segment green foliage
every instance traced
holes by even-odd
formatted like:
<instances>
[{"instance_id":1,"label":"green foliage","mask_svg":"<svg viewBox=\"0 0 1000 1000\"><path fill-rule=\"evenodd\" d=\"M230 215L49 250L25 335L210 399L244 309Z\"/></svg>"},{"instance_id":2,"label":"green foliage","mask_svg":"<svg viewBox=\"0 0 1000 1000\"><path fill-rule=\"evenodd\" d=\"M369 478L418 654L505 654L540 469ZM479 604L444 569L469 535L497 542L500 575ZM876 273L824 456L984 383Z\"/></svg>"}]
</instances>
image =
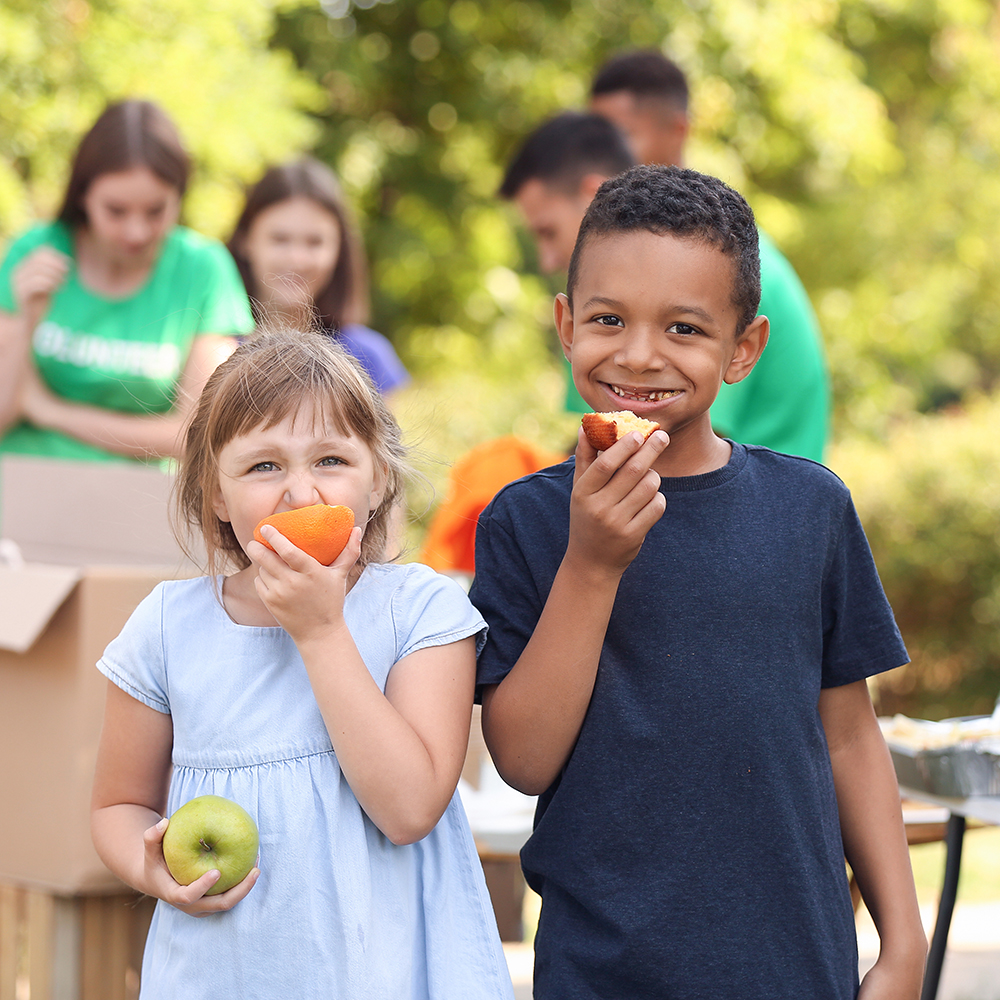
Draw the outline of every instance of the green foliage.
<instances>
[{"instance_id":1,"label":"green foliage","mask_svg":"<svg viewBox=\"0 0 1000 1000\"><path fill-rule=\"evenodd\" d=\"M8 238L33 219L50 215L58 205L75 144L110 99L139 96L157 101L174 117L199 169L186 204L186 220L201 231L224 236L238 206L243 182L253 179L266 163L312 143L316 130L305 110L320 108L318 86L296 70L287 54L267 49L273 16L272 2L173 0L158 3L152 0L6 0L0 8L0 226L0 238Z\"/></svg>"},{"instance_id":2,"label":"green foliage","mask_svg":"<svg viewBox=\"0 0 1000 1000\"><path fill-rule=\"evenodd\" d=\"M844 188L810 210L812 237L796 240L795 260L817 304L829 347L840 432L879 429L895 416L913 409L928 411L999 384L1000 357L1000 151L998 29L995 6L975 0L959 4L927 1L922 3L844 4L835 29L863 58L864 80L880 95L895 131L900 166L879 180Z\"/></svg>"},{"instance_id":3,"label":"green foliage","mask_svg":"<svg viewBox=\"0 0 1000 1000\"><path fill-rule=\"evenodd\" d=\"M439 333L431 353L415 331L429 327L461 332L496 347L498 324L522 323L552 349L547 298L558 285L524 278L535 271L533 253L512 212L493 197L511 152L534 124L563 108L584 105L592 71L612 52L635 46L661 46L685 67L692 85L695 128L687 153L691 166L717 174L747 193L760 219L799 269L818 309L826 337L836 393L835 431L877 433L898 414L929 409L996 384L1000 371L1000 229L992 223L1000 206L997 30L994 5L985 0L815 0L518 0L383 2L285 0L273 41L325 87L318 152L339 167L363 215L374 267L376 325L391 334L417 373L455 370L449 339ZM520 294L497 298L486 277L498 266L517 276Z\"/></svg>"},{"instance_id":4,"label":"green foliage","mask_svg":"<svg viewBox=\"0 0 1000 1000\"><path fill-rule=\"evenodd\" d=\"M428 458L419 465L440 490L448 462L486 438L514 431L557 450L572 441L576 421L561 411L563 381L551 323L551 297L559 284L537 276L533 248L513 210L494 195L511 153L535 124L564 108L584 106L591 74L608 55L630 47L661 47L686 69L692 88L694 130L687 151L689 165L719 175L741 190L804 279L823 326L835 393L835 466L853 487L915 664L891 679L893 698L939 699L932 715L986 709L997 691L998 594L996 404L976 400L1000 388L1000 32L993 0L321 0L4 0L0 22L0 240L55 208L74 144L109 98L145 95L161 102L177 120L200 169L186 205L187 222L219 236L234 222L242 183L308 147L337 168L359 213L372 265L375 327L392 337L417 381L396 405L409 440ZM916 417L965 400L967 413Z\"/></svg>"},{"instance_id":5,"label":"green foliage","mask_svg":"<svg viewBox=\"0 0 1000 1000\"><path fill-rule=\"evenodd\" d=\"M837 446L829 463L851 488L886 590L912 658L912 665L884 676L882 683L883 711L933 718L990 713L1000 690L1000 436L1000 395L973 401L963 411L913 417L892 428L884 445L858 439Z\"/></svg>"}]
</instances>

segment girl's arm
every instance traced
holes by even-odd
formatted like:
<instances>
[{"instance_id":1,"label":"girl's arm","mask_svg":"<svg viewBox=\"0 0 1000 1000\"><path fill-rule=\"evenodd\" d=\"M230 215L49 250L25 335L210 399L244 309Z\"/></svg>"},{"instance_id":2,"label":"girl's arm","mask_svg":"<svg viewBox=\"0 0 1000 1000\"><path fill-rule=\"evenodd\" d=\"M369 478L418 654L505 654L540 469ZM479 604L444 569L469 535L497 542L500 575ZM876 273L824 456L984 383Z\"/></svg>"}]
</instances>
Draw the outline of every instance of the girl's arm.
<instances>
[{"instance_id":1,"label":"girl's arm","mask_svg":"<svg viewBox=\"0 0 1000 1000\"><path fill-rule=\"evenodd\" d=\"M467 751L475 681L475 641L472 637L414 652L391 667L384 695L370 675L346 627L336 641L299 646L341 768L366 814L395 845L414 843L430 833L445 811L455 791Z\"/></svg>"},{"instance_id":2,"label":"girl's arm","mask_svg":"<svg viewBox=\"0 0 1000 1000\"><path fill-rule=\"evenodd\" d=\"M866 682L862 681L823 690L818 704L830 752L845 853L880 936L880 955L874 967L865 975L858 1000L916 1000L920 995L927 944L918 909L895 772L871 703Z\"/></svg>"},{"instance_id":3,"label":"girl's arm","mask_svg":"<svg viewBox=\"0 0 1000 1000\"><path fill-rule=\"evenodd\" d=\"M0 311L0 435L17 422L21 415L21 389L24 373L30 363L30 332L23 316Z\"/></svg>"},{"instance_id":4,"label":"girl's arm","mask_svg":"<svg viewBox=\"0 0 1000 1000\"><path fill-rule=\"evenodd\" d=\"M137 458L179 456L183 448L183 431L188 416L208 378L217 366L229 356L235 347L235 340L225 335L201 335L195 339L178 384L175 403L171 410L162 414L130 414L66 400L50 392L32 370L26 377L23 396L24 415L35 425L64 433L77 439L115 453Z\"/></svg>"},{"instance_id":5,"label":"girl's arm","mask_svg":"<svg viewBox=\"0 0 1000 1000\"><path fill-rule=\"evenodd\" d=\"M145 894L161 899L194 916L229 909L249 892L260 873L256 868L238 885L213 897L204 895L218 879L218 873L207 873L189 886L181 886L171 877L163 858L162 839L168 823L162 816L166 806L170 775L173 733L171 717L142 704L109 681L103 728L99 746L92 799L91 828L96 851L109 869L127 884Z\"/></svg>"},{"instance_id":6,"label":"girl's arm","mask_svg":"<svg viewBox=\"0 0 1000 1000\"><path fill-rule=\"evenodd\" d=\"M667 445L667 434L657 431L642 445L638 435L629 435L599 456L580 432L571 505L569 544L538 622L522 654L502 682L483 691L483 734L500 774L511 785L527 794L540 794L554 782L573 749L592 696L602 647L621 576L637 553L648 531L664 512L665 500L659 492L660 478L651 467Z\"/></svg>"},{"instance_id":7,"label":"girl's arm","mask_svg":"<svg viewBox=\"0 0 1000 1000\"><path fill-rule=\"evenodd\" d=\"M33 368L31 361L31 340L35 328L48 311L52 296L66 280L71 264L69 257L44 244L28 254L14 268L11 275L11 290L16 309L14 313L0 312L0 434L19 420L22 414L22 390L25 377Z\"/></svg>"},{"instance_id":8,"label":"girl's arm","mask_svg":"<svg viewBox=\"0 0 1000 1000\"><path fill-rule=\"evenodd\" d=\"M475 641L472 637L414 652L392 665L384 694L367 669L342 615L346 581L360 550L361 529L355 528L344 552L329 568L319 564L272 528L262 529L274 551L252 541L246 551L259 566L256 589L272 615L291 635L303 659L341 769L365 813L394 844L407 844L422 839L434 828L454 794L467 751L475 681Z\"/></svg>"}]
</instances>

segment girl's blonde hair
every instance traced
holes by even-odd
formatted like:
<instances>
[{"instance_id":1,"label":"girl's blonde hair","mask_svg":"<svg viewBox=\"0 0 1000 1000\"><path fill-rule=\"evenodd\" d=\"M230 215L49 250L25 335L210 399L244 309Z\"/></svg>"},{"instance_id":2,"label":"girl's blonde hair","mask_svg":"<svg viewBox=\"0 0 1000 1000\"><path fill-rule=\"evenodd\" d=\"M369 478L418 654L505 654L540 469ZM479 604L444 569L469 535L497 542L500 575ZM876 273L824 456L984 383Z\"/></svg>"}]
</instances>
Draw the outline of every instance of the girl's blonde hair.
<instances>
[{"instance_id":1,"label":"girl's blonde hair","mask_svg":"<svg viewBox=\"0 0 1000 1000\"><path fill-rule=\"evenodd\" d=\"M385 471L385 490L380 504L370 515L362 543L359 566L384 560L393 506L402 496L407 470L400 429L368 375L354 359L322 333L296 330L276 330L261 333L243 344L209 377L188 425L185 448L176 485L175 501L177 521L201 532L206 548L206 571L212 576L231 565L241 569L251 564L228 522L221 521L213 509L219 483L218 455L226 444L258 427L269 428L311 406L318 408L315 418L361 439L370 448L376 469ZM181 543L190 554L191 547L181 538Z\"/></svg>"}]
</instances>

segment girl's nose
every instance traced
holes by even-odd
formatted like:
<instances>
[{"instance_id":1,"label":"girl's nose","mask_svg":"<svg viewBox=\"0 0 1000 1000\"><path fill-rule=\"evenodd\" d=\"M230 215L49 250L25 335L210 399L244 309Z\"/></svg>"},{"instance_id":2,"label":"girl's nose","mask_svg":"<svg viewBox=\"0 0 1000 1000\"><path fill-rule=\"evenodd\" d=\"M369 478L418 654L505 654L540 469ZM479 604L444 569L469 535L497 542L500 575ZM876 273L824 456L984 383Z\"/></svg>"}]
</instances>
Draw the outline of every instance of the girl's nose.
<instances>
[{"instance_id":1,"label":"girl's nose","mask_svg":"<svg viewBox=\"0 0 1000 1000\"><path fill-rule=\"evenodd\" d=\"M284 501L290 508L295 509L315 504L321 502L320 494L311 477L307 476L299 476L289 482L284 495Z\"/></svg>"}]
</instances>

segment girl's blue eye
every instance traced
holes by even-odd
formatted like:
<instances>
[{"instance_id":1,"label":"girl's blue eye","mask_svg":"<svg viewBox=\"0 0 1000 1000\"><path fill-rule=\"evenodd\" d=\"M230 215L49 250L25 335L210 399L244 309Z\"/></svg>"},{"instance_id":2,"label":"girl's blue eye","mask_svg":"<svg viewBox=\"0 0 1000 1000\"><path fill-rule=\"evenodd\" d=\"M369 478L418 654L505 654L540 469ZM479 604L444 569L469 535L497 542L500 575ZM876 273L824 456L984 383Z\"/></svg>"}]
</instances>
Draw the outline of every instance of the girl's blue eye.
<instances>
[{"instance_id":1,"label":"girl's blue eye","mask_svg":"<svg viewBox=\"0 0 1000 1000\"><path fill-rule=\"evenodd\" d=\"M331 465L335 466L338 465L343 464L343 461L339 458L333 456L329 456L321 460L320 465Z\"/></svg>"},{"instance_id":2,"label":"girl's blue eye","mask_svg":"<svg viewBox=\"0 0 1000 1000\"><path fill-rule=\"evenodd\" d=\"M259 471L263 472L272 471L276 468L276 463L269 461L264 461L256 464L252 467L250 471Z\"/></svg>"}]
</instances>

